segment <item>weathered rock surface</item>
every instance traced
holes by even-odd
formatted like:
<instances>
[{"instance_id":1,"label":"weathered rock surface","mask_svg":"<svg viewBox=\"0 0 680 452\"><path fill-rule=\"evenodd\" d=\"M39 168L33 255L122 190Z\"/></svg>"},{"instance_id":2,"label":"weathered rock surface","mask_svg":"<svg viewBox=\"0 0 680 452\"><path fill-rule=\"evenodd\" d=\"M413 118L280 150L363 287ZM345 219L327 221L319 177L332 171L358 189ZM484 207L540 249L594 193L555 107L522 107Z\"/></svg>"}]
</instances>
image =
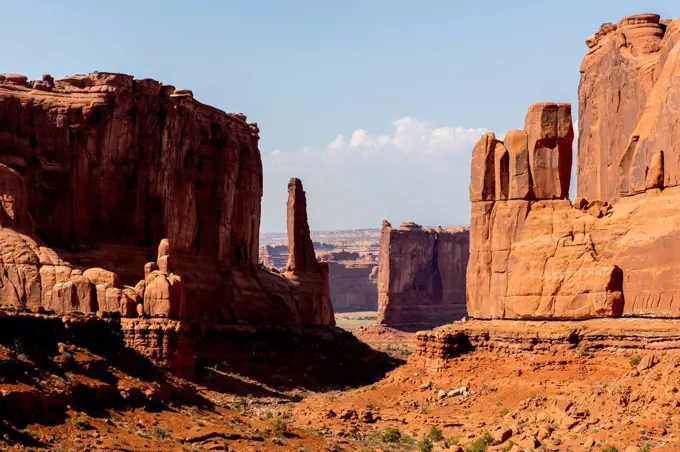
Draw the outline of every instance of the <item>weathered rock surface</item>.
<instances>
[{"instance_id":1,"label":"weathered rock surface","mask_svg":"<svg viewBox=\"0 0 680 452\"><path fill-rule=\"evenodd\" d=\"M335 321L330 296L328 282L328 264L317 260L308 224L306 205L306 196L301 181L296 178L291 178L288 185L287 218L287 223L289 258L284 275L299 286L299 296L297 310L301 323L334 325Z\"/></svg>"},{"instance_id":2,"label":"weathered rock surface","mask_svg":"<svg viewBox=\"0 0 680 452\"><path fill-rule=\"evenodd\" d=\"M677 82L673 88L672 78L678 75L678 54L672 51L680 39L678 20L661 24L657 14L641 14L622 18L617 24L604 23L596 34L586 40L589 50L582 63L579 93L578 195L588 199L597 199L610 202L618 198L620 193L634 193L645 189L645 168L654 153L647 152L651 148L668 152L677 122L677 114L659 114L662 106L659 101L662 97L670 102L662 104L673 112L676 108L673 100L677 95ZM669 182L675 183L675 177L669 177Z\"/></svg>"},{"instance_id":3,"label":"weathered rock surface","mask_svg":"<svg viewBox=\"0 0 680 452\"><path fill-rule=\"evenodd\" d=\"M469 234L467 229L449 230L426 228L411 222L402 223L399 228L392 228L388 222L383 228L380 241L378 280L378 323L402 329L417 329L439 325L461 318L466 314L465 303L465 279L468 256L468 240Z\"/></svg>"},{"instance_id":4,"label":"weathered rock surface","mask_svg":"<svg viewBox=\"0 0 680 452\"><path fill-rule=\"evenodd\" d=\"M2 304L36 305L38 299L48 310L93 312L112 309L116 304L125 313L198 317L262 323L304 323L317 320L314 316L298 314L308 308L299 296L308 290L306 281L290 281L257 268L262 168L258 144L259 128L240 114L228 114L194 100L191 90L179 90L149 79L140 80L124 74L94 73L55 80L48 74L35 83L18 74L0 74L0 203L0 223L10 236L6 247L28 248L37 258L8 249L3 258L12 284L3 284ZM115 282L102 276L74 274L66 259L78 267L96 267L115 272ZM47 257L40 254L34 232L55 250ZM155 268L145 271L145 286L128 287L139 280L144 263L153 259ZM176 306L171 300L184 292L187 301ZM158 257L153 246L166 238Z\"/></svg>"},{"instance_id":5,"label":"weathered rock surface","mask_svg":"<svg viewBox=\"0 0 680 452\"><path fill-rule=\"evenodd\" d=\"M471 316L479 318L582 318L621 315L623 307L621 270L614 264L601 262L591 236L583 224L594 217L574 208L567 199L571 166L571 143L573 136L570 108L564 104L543 103L530 105L525 122L529 165L527 178L531 185L520 193L530 199L513 199L499 198L495 200L477 201L473 199L470 232L470 258L467 270L467 310ZM520 131L512 131L507 138L514 155L524 151L524 134ZM497 177L505 177L503 173L513 175L509 166L495 169ZM472 165L472 180L478 178L476 166Z\"/></svg>"},{"instance_id":6,"label":"weathered rock surface","mask_svg":"<svg viewBox=\"0 0 680 452\"><path fill-rule=\"evenodd\" d=\"M567 174L571 160L553 151L553 160L557 165L547 177L544 166L529 165L532 196L527 199L506 199L483 200L473 197L467 287L468 313L476 318L571 319L610 316L680 317L680 263L673 259L673 250L680 249L680 212L677 208L680 192L677 164L680 150L674 143L674 137L680 136L680 116L677 107L680 70L679 19L661 26L657 15L625 17L617 26L605 24L597 35L588 41L591 49L584 62L580 96L579 196L573 205L566 199L559 199L557 187L566 194L560 174ZM559 121L559 106L557 124L543 116L534 121L527 121L527 129L541 123L563 141L563 148L567 150L570 138L567 114ZM613 85L622 97L620 106L605 94ZM472 164L471 185L479 178L479 165ZM527 130L530 159L537 146L532 145L532 134ZM522 142L515 131L505 139L509 143ZM601 194L602 198L588 199L590 193ZM608 175L612 165L616 168L616 175ZM545 176L535 177L534 171L542 171Z\"/></svg>"}]
</instances>

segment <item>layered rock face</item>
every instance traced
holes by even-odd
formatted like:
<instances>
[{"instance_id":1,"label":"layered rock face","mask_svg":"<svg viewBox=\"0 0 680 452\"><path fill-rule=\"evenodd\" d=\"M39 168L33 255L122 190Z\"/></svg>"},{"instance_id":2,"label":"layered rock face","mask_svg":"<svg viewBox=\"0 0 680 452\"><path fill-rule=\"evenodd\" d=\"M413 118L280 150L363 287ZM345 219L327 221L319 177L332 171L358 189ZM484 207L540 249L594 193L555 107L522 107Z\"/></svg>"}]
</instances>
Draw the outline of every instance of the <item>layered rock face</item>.
<instances>
[{"instance_id":1,"label":"layered rock face","mask_svg":"<svg viewBox=\"0 0 680 452\"><path fill-rule=\"evenodd\" d=\"M599 195L606 199L578 197L573 205L566 199L557 199L554 180L570 169L552 147L552 160L558 164L549 178L535 178L533 166L529 165L530 195L524 198L504 197L502 186L523 187L526 179L513 183L523 171L512 171L512 151L518 134L510 133L502 144L492 136L483 137L474 150L470 192L472 201L471 248L467 285L469 314L478 318L571 319L612 316L680 317L680 262L673 258L675 249L680 249L680 210L676 208L680 191L677 182L678 149L674 137L680 136L680 115L677 110L680 71L679 20L659 22L658 16L643 15L625 18L616 26L604 25L599 34L589 40L590 51L585 60L580 95L579 193ZM594 98L584 81L596 75L602 79L602 89L612 80L628 77L633 64L609 66L617 59L600 55L608 49L635 58L656 59L648 93L639 97L644 106L633 116L631 106L608 110L612 100ZM510 164L505 167L502 159L490 159L490 149L508 148ZM616 177L604 177L610 161L614 162ZM535 185L547 182L551 188L543 190ZM527 121L525 128L529 138L531 124ZM616 51L609 39L618 39ZM623 127L632 116L632 125ZM557 142L562 134L557 126ZM620 140L616 134L629 135ZM595 144L594 138L607 144Z\"/></svg>"},{"instance_id":2,"label":"layered rock face","mask_svg":"<svg viewBox=\"0 0 680 452\"><path fill-rule=\"evenodd\" d=\"M411 222L402 223L399 228L392 228L389 222L385 221L381 232L378 277L378 323L404 329L418 329L444 324L465 316L465 282L469 242L468 229L449 230L426 228Z\"/></svg>"},{"instance_id":3,"label":"layered rock face","mask_svg":"<svg viewBox=\"0 0 680 452\"><path fill-rule=\"evenodd\" d=\"M38 306L58 312L75 310L85 312L122 310L124 315L219 318L258 323L329 323L328 315L305 305L301 294L317 290L317 284L295 281L258 269L258 244L262 175L257 124L246 122L244 115L226 113L195 101L191 92L146 79L138 80L125 74L96 73L55 80L46 74L41 81L29 82L24 75L0 74L0 181L2 234L6 235L3 263L9 283L3 284L2 304ZM112 269L85 272L65 262L66 257L80 267L100 267ZM157 256L153 245L162 242ZM130 287L143 276L144 280L134 288ZM323 267L316 276L323 280ZM51 248L43 247L38 236Z\"/></svg>"},{"instance_id":4,"label":"layered rock face","mask_svg":"<svg viewBox=\"0 0 680 452\"><path fill-rule=\"evenodd\" d=\"M657 145L645 142L643 135L653 134L655 140L672 140L674 126L670 123L652 125L657 119L666 118L673 123L673 114L659 115L659 100L662 96L671 102L678 94L660 94L668 87L677 92L671 81L674 72L677 77L677 58L671 55L680 37L678 21L661 20L657 14L642 14L623 18L619 23L604 23L597 33L586 40L589 50L582 63L579 93L578 196L612 202L622 193L630 193L644 189L644 177L638 169L631 186L629 179L631 161L649 163L653 155L643 157L634 155ZM669 141L657 143L667 151ZM625 168L621 168L621 160L626 159ZM666 106L674 111L673 102ZM621 181L621 169L626 173ZM640 167L640 163L634 163L633 167ZM647 131L638 130L642 125Z\"/></svg>"}]
</instances>

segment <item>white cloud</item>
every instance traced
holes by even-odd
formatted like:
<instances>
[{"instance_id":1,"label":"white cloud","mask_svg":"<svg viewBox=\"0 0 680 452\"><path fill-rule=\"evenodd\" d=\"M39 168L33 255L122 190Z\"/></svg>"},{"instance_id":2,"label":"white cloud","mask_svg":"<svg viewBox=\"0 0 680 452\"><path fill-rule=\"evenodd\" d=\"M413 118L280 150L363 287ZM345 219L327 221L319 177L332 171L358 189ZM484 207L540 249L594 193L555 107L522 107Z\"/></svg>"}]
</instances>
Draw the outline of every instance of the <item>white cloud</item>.
<instances>
[{"instance_id":1,"label":"white cloud","mask_svg":"<svg viewBox=\"0 0 680 452\"><path fill-rule=\"evenodd\" d=\"M394 122L389 134L377 134L358 128L348 136L340 134L326 146L318 149L308 147L296 150L263 150L265 190L263 202L262 229L266 231L282 231L285 227L285 187L289 177L300 177L308 194L308 211L312 230L379 226L384 217L396 222L410 220L427 224L466 224L469 220L468 190L469 170L472 147L486 130L481 128L447 127L434 127L413 117L404 117Z\"/></svg>"}]
</instances>

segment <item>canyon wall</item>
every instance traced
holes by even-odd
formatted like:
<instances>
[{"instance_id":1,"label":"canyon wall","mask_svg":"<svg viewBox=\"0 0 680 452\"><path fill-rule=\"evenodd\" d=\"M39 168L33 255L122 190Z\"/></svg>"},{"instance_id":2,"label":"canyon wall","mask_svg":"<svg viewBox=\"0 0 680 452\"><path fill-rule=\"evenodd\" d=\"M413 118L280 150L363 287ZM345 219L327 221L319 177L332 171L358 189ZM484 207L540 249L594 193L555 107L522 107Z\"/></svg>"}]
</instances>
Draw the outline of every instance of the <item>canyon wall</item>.
<instances>
[{"instance_id":1,"label":"canyon wall","mask_svg":"<svg viewBox=\"0 0 680 452\"><path fill-rule=\"evenodd\" d=\"M3 267L11 275L4 284L0 303L56 311L73 310L86 312L118 310L127 292L130 306L142 304L140 315L194 317L261 323L333 323L327 312L306 304L310 293L328 293L323 267L302 283L296 272L289 278L259 269L258 256L262 168L258 146L258 128L241 114L228 114L195 100L191 91L123 74L96 73L55 80L46 74L41 81L28 81L24 75L0 74L0 191L3 199L2 234L9 236L4 242ZM110 308L108 291L120 295ZM58 285L58 304L49 299ZM84 271L87 266L103 268ZM305 237L297 235L296 244Z\"/></svg>"},{"instance_id":2,"label":"canyon wall","mask_svg":"<svg viewBox=\"0 0 680 452\"><path fill-rule=\"evenodd\" d=\"M469 231L465 229L424 228L412 222L402 223L399 228L392 228L389 222L384 221L380 241L378 280L378 323L408 330L427 328L451 322L466 315L465 298L465 282L468 253Z\"/></svg>"},{"instance_id":3,"label":"canyon wall","mask_svg":"<svg viewBox=\"0 0 680 452\"><path fill-rule=\"evenodd\" d=\"M584 60L579 97L579 196L573 204L567 199L571 161L571 116L567 105L543 103L530 106L523 131L510 131L501 143L493 134L484 135L473 150L470 190L472 210L467 288L467 311L475 318L573 319L616 316L680 317L680 261L674 257L680 249L680 220L678 174L680 123L680 49L678 35L680 20L662 22L654 14L627 17L616 25L606 24L587 42L590 49ZM618 110L605 92L612 87L621 86L622 103ZM655 65L624 63L620 58L656 59ZM632 77L650 83L648 89L636 88Z\"/></svg>"},{"instance_id":4,"label":"canyon wall","mask_svg":"<svg viewBox=\"0 0 680 452\"><path fill-rule=\"evenodd\" d=\"M619 23L604 23L596 33L585 41L589 49L580 68L581 76L579 90L578 195L587 199L595 199L611 202L620 196L620 191L628 192L630 188L620 186L620 161L629 149L632 137L640 135L635 130L641 121L643 114L651 107L647 104L654 89L658 94L664 82L657 87L660 78L670 81L668 72L675 72L674 62L667 63L680 37L677 21L661 20L657 14L642 14L623 18ZM666 130L661 136L671 139L671 130ZM647 115L659 116L650 111ZM640 141L640 146L647 146ZM664 117L672 118L672 114Z\"/></svg>"}]
</instances>

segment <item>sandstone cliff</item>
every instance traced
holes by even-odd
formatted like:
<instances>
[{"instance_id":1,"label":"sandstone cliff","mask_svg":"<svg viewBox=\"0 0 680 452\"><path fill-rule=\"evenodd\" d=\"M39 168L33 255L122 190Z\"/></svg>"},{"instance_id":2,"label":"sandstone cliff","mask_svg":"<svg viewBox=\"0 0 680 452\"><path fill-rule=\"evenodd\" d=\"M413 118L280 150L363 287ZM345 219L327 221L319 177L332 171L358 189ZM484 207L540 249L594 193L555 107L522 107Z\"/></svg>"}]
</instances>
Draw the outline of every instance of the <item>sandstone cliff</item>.
<instances>
[{"instance_id":1,"label":"sandstone cliff","mask_svg":"<svg viewBox=\"0 0 680 452\"><path fill-rule=\"evenodd\" d=\"M426 228L411 222L402 223L399 228L392 228L389 222L385 222L381 233L378 276L378 323L392 326L402 329L418 329L440 325L459 319L466 314L465 303L465 279L468 256L468 229L449 230Z\"/></svg>"},{"instance_id":2,"label":"sandstone cliff","mask_svg":"<svg viewBox=\"0 0 680 452\"><path fill-rule=\"evenodd\" d=\"M323 275L310 286L259 269L257 256L262 186L262 168L258 146L258 128L241 114L228 114L195 100L191 91L123 74L96 73L55 80L46 74L41 81L29 82L24 75L0 74L0 163L8 167L0 176L3 233L18 237L6 240L8 251L2 256L6 272L24 271L0 301L4 304L34 305L35 295L22 295L27 289L50 283L47 276L38 277L24 266L37 264L58 270L52 280L70 283L60 288L60 298L80 300L73 309L88 312L102 310L106 292L96 297L98 281L88 281L80 268L101 267L114 271L117 286L105 290L129 287L144 277L144 287L138 286L137 296L151 296L155 302L144 301L142 314L218 318L230 321L277 323L330 323L327 313L320 317L300 300L304 291L323 291ZM50 251L42 252L37 237L44 240ZM155 247L163 238L162 251L157 256ZM49 259L26 257L48 253ZM42 308L51 309L50 301L43 300Z\"/></svg>"},{"instance_id":3,"label":"sandstone cliff","mask_svg":"<svg viewBox=\"0 0 680 452\"><path fill-rule=\"evenodd\" d=\"M624 174L622 181L620 171L629 173L631 162L634 158L640 160L634 148L645 148L649 146L640 135L642 131L634 132L641 121L649 127L659 115L658 99L663 96L671 102L677 94L661 94L671 79L673 73L677 74L676 59L671 54L680 37L678 21L661 20L657 14L642 14L623 18L617 23L604 23L598 32L586 40L589 50L582 63L579 93L578 196L610 202L619 197L620 192L627 193L640 190L640 169L635 176L636 180L631 187L628 174ZM672 124L658 124L657 139L670 140L673 135ZM649 104L652 97L657 98L656 107ZM662 116L672 121L673 113ZM626 159L625 168L620 165L622 158ZM667 150L667 143L658 143Z\"/></svg>"},{"instance_id":4,"label":"sandstone cliff","mask_svg":"<svg viewBox=\"0 0 680 452\"><path fill-rule=\"evenodd\" d=\"M501 143L492 135L484 136L474 148L470 191L472 206L470 253L467 284L468 312L478 318L580 318L624 315L670 317L680 317L680 264L673 257L673 250L680 248L680 212L676 207L680 193L677 164L679 149L673 144L674 137L680 136L680 116L677 109L680 69L679 20L661 23L655 15L642 15L623 19L616 27L608 23L587 43L591 49L585 59L580 94L579 192L604 197L589 200L579 196L572 206L564 191L558 196L555 182L570 171L570 160L559 155L560 147L548 146L549 171L546 178L545 165L539 166L542 176L534 177L536 168L516 156L515 148L524 149L522 132L510 132ZM607 89L617 79L628 89L632 86L625 81L634 65L611 64L618 60L605 52L621 52L625 56L657 61L647 74L650 90L636 98L644 105L637 110L629 103L624 107L610 109L611 99L599 98L588 89ZM565 139L564 150L571 133L560 133L559 117L555 128L549 120L549 141ZM537 122L525 121L525 132L530 138ZM527 117L538 109L547 109L550 103L531 106ZM612 163L617 168L611 177L604 172ZM590 76L601 78L601 86L587 81ZM532 146L529 138L527 147L531 161Z\"/></svg>"}]
</instances>

